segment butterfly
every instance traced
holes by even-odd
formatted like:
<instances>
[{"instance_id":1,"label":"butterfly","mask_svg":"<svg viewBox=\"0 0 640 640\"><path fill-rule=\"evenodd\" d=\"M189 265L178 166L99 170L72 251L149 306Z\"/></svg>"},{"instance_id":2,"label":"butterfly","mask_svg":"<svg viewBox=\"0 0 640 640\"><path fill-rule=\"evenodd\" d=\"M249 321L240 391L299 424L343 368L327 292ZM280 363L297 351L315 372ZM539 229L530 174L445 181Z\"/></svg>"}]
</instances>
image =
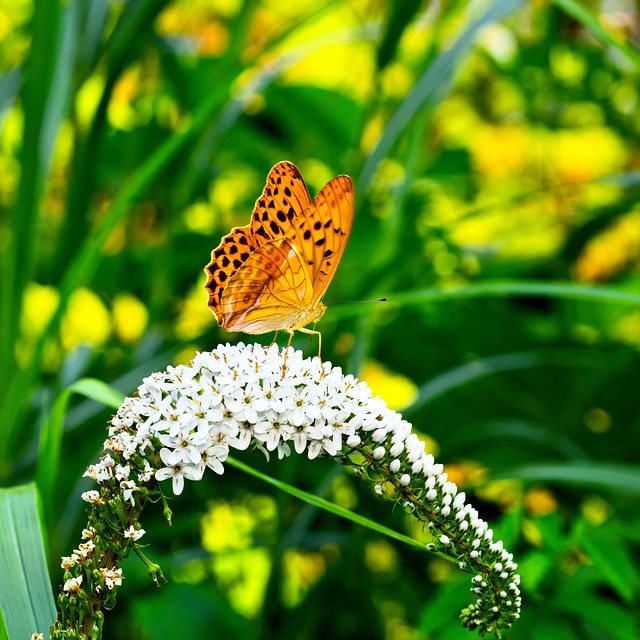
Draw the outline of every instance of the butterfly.
<instances>
[{"instance_id":1,"label":"butterfly","mask_svg":"<svg viewBox=\"0 0 640 640\"><path fill-rule=\"evenodd\" d=\"M350 234L354 213L354 186L350 177L342 174L328 182L313 201L299 171L293 163L284 161L275 165L268 174L265 187L255 204L250 223L246 226L234 228L211 253L211 260L205 268L208 305L224 330L258 334L283 330L290 334L289 345L295 330L321 337L319 332L306 328L308 324L317 322L327 310L322 299L339 265Z\"/></svg>"}]
</instances>

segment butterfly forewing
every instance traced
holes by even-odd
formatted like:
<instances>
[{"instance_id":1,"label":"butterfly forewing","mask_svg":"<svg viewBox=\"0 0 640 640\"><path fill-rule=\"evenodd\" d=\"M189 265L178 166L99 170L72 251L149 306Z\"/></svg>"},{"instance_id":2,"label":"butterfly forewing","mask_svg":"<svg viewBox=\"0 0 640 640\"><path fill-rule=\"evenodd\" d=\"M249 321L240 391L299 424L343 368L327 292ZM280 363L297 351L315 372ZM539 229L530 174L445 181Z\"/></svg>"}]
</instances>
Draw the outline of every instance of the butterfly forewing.
<instances>
[{"instance_id":1,"label":"butterfly forewing","mask_svg":"<svg viewBox=\"0 0 640 640\"><path fill-rule=\"evenodd\" d=\"M354 192L352 180L347 176L338 176L329 182L322 190L307 209L300 216L304 222L301 244L303 256L310 268L314 294L314 301L319 301L324 295L336 271L345 249L350 234L354 211ZM307 238L309 230L312 234Z\"/></svg>"},{"instance_id":2,"label":"butterfly forewing","mask_svg":"<svg viewBox=\"0 0 640 640\"><path fill-rule=\"evenodd\" d=\"M307 187L298 169L292 163L284 161L274 166L269 173L266 184L261 195L256 201L250 225L252 235L259 246L268 240L286 235L291 236L287 232L298 215L309 206L311 201Z\"/></svg>"}]
</instances>

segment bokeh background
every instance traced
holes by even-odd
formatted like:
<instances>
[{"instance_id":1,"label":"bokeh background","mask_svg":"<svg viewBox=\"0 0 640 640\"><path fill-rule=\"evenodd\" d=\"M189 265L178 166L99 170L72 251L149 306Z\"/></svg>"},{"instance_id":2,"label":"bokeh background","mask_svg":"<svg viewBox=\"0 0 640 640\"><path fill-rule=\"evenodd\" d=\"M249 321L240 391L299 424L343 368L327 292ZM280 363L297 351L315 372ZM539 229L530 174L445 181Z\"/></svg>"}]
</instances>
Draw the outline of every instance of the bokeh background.
<instances>
[{"instance_id":1,"label":"bokeh background","mask_svg":"<svg viewBox=\"0 0 640 640\"><path fill-rule=\"evenodd\" d=\"M633 0L435 2L220 0L0 0L0 248L2 252L0 360L0 484L11 485L33 479L40 431L60 394L80 378L93 377L131 394L144 376L227 341L255 339L220 331L206 305L203 268L220 239L233 226L246 224L270 166L285 158L298 165L313 195L334 175L349 173L356 183L357 211L349 247L325 301L389 297L389 303L330 307L321 324L324 357L365 379L393 407L402 410L521 565L524 609L511 638L639 638L640 472L640 144L640 14ZM157 590L135 558L128 560L116 609L106 615L106 638L363 638L394 640L467 638L456 617L469 598L469 577L453 566L313 509L233 469L221 476L190 484L173 504L174 526L168 529L159 506L145 514L147 554L161 565L170 582ZM77 545L84 518L80 493L91 485L81 474L100 451L111 409L77 396L66 413L59 467L44 505L53 590L62 578L58 558ZM427 535L330 461L266 461L257 451L238 456L254 467L425 541ZM305 335L293 343L307 349Z\"/></svg>"}]
</instances>

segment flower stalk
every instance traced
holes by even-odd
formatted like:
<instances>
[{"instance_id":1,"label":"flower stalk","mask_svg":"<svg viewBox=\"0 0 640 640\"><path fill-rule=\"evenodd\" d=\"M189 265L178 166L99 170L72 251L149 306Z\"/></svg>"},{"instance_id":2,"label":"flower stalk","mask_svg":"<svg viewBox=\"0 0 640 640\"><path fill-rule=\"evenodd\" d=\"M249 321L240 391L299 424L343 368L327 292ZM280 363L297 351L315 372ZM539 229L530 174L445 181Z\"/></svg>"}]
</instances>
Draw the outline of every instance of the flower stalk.
<instances>
[{"instance_id":1,"label":"flower stalk","mask_svg":"<svg viewBox=\"0 0 640 640\"><path fill-rule=\"evenodd\" d=\"M317 358L305 359L299 351L240 344L221 346L210 353L199 353L189 366L173 367L144 379L136 397L127 398L112 420L101 460L86 472L100 487L82 495L89 505L89 521L78 548L61 562L65 579L58 598L59 615L51 630L52 639L101 638L105 610L114 607L116 593L124 578L118 564L133 551L142 559L155 583L165 579L159 566L144 556L137 541L145 534L138 521L147 502L162 502L168 523L172 517L159 483L170 479L174 495L182 493L185 480L199 481L207 469L222 475L230 449L246 449L252 445L281 457L306 453L309 459L328 454L353 469L356 474L372 484L376 494L399 505L428 527L433 539L426 547L455 560L460 569L473 575L471 589L475 600L461 613L462 625L483 635L490 633L497 637L519 617L520 605L519 578L514 560L458 489L411 429L411 425L379 398L373 398L368 385Z\"/></svg>"}]
</instances>

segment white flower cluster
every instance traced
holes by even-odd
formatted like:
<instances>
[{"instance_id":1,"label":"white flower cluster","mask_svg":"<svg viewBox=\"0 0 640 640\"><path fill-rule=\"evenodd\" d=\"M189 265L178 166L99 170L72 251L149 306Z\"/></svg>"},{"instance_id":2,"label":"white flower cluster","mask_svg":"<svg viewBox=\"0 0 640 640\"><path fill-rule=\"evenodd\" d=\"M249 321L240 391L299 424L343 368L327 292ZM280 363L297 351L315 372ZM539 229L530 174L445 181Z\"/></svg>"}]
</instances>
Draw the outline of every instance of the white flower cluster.
<instances>
[{"instance_id":1,"label":"white flower cluster","mask_svg":"<svg viewBox=\"0 0 640 640\"><path fill-rule=\"evenodd\" d=\"M229 448L246 449L252 442L266 453L274 451L281 457L305 451L310 459L324 453L333 456L359 449L382 482L374 487L378 495L386 494L389 482L396 486L392 493L400 495L404 508L429 522L434 541L430 546L457 558L462 569L477 573L471 586L477 601L466 610L466 625L491 631L491 623L506 627L520 615L519 577L513 559L470 505L431 454L425 453L425 444L411 430L411 425L379 398L373 398L369 386L319 358L305 359L299 351L240 344L220 346L210 353L199 353L189 366L177 366L146 378L138 389L138 397L128 398L115 415L105 447L127 462L136 454L158 453L163 465L154 472L157 480L172 478L174 494L182 493L185 478L199 481L207 467L222 475ZM147 460L135 479L129 464L118 464L107 454L98 465L91 466L87 474L99 481L116 477L125 500L133 505L137 482L147 483L154 473ZM100 499L97 492L87 492L84 497L90 502ZM132 528L128 536L143 535Z\"/></svg>"},{"instance_id":2,"label":"white flower cluster","mask_svg":"<svg viewBox=\"0 0 640 640\"><path fill-rule=\"evenodd\" d=\"M362 441L357 432L373 432L374 440L380 441L391 431L399 442L404 442L410 433L410 425L377 398L373 399L368 386L327 363L322 364L318 358L304 359L301 352L289 348L285 366L284 353L275 345L267 349L259 345L220 346L212 352L198 354L190 365L180 365L146 378L138 389L138 397L128 398L113 419L107 447L128 459L137 451L144 453L154 440L161 445L159 454L164 464L155 474L160 481L172 476L174 494L181 493L185 479L200 480L207 466L220 475L230 448L245 449L252 443L283 458L291 453L291 444L297 453L306 452L310 459L322 454L337 455L344 446L355 447ZM90 470L96 479L115 475L129 483L127 467L116 467L108 456Z\"/></svg>"}]
</instances>

